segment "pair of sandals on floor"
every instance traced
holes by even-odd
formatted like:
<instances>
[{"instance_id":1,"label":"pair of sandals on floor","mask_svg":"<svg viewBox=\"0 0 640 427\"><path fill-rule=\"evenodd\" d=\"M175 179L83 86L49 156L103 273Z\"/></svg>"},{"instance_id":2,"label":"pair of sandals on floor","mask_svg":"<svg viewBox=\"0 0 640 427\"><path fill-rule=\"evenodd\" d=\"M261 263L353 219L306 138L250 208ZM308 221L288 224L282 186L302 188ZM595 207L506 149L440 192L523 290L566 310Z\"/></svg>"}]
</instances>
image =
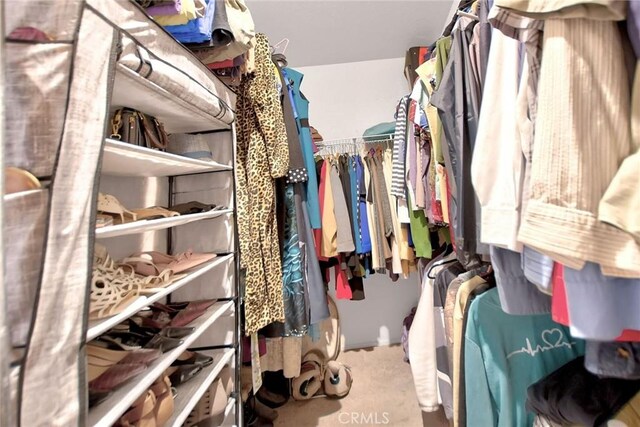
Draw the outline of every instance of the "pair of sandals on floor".
<instances>
[{"instance_id":1,"label":"pair of sandals on floor","mask_svg":"<svg viewBox=\"0 0 640 427\"><path fill-rule=\"evenodd\" d=\"M315 351L311 351L303 357L300 375L292 380L292 397L296 400L308 400L320 393L322 388L326 397L335 398L342 398L348 395L353 381L351 370L348 366L334 360L326 362L320 353Z\"/></svg>"}]
</instances>

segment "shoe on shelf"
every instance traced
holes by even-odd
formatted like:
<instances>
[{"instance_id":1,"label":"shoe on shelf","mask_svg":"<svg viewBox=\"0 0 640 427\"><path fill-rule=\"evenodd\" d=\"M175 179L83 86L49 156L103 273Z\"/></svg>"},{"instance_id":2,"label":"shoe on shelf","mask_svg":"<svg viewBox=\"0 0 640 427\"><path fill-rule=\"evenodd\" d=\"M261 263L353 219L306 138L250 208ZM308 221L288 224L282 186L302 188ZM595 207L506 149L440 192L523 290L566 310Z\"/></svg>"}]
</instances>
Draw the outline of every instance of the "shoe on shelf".
<instances>
[{"instance_id":1,"label":"shoe on shelf","mask_svg":"<svg viewBox=\"0 0 640 427\"><path fill-rule=\"evenodd\" d=\"M180 213L160 206L152 206L147 208L135 209L131 210L137 215L137 220L149 220L180 216Z\"/></svg>"},{"instance_id":2,"label":"shoe on shelf","mask_svg":"<svg viewBox=\"0 0 640 427\"><path fill-rule=\"evenodd\" d=\"M184 427L191 427L207 421L207 425L220 425L224 420L224 413L228 400L224 387L220 378L217 378L210 386L196 405L189 415L183 426Z\"/></svg>"},{"instance_id":3,"label":"shoe on shelf","mask_svg":"<svg viewBox=\"0 0 640 427\"><path fill-rule=\"evenodd\" d=\"M190 380L202 371L203 367L202 365L190 364L188 365L172 366L165 371L165 375L169 377L171 384L176 387Z\"/></svg>"},{"instance_id":4,"label":"shoe on shelf","mask_svg":"<svg viewBox=\"0 0 640 427\"><path fill-rule=\"evenodd\" d=\"M157 349L147 349L125 350L109 348L108 344L99 340L94 340L87 344L86 348L88 363L100 366L109 365L113 365L117 363L132 364L139 363L149 365L161 356L161 352Z\"/></svg>"},{"instance_id":5,"label":"shoe on shelf","mask_svg":"<svg viewBox=\"0 0 640 427\"><path fill-rule=\"evenodd\" d=\"M88 383L89 391L95 393L108 393L115 390L133 378L137 376L146 370L147 366L143 364L122 364L118 363L109 367ZM95 365L88 365L88 370L90 378L94 374Z\"/></svg>"},{"instance_id":6,"label":"shoe on shelf","mask_svg":"<svg viewBox=\"0 0 640 427\"><path fill-rule=\"evenodd\" d=\"M99 193L98 198L98 204L97 209L99 213L106 214L112 216L115 224L122 224L135 221L138 219L136 214L130 210L126 209L118 200L115 196L103 193Z\"/></svg>"},{"instance_id":7,"label":"shoe on shelf","mask_svg":"<svg viewBox=\"0 0 640 427\"><path fill-rule=\"evenodd\" d=\"M114 224L112 216L105 214L97 214L96 221L96 228L101 228L109 226L111 226Z\"/></svg>"},{"instance_id":8,"label":"shoe on shelf","mask_svg":"<svg viewBox=\"0 0 640 427\"><path fill-rule=\"evenodd\" d=\"M137 315L114 327L112 331L121 333L126 332L131 332L139 335L152 336L157 334L169 338L183 338L189 335L195 331L195 327L169 327L159 328L146 326L142 326L143 320L140 313Z\"/></svg>"},{"instance_id":9,"label":"shoe on shelf","mask_svg":"<svg viewBox=\"0 0 640 427\"><path fill-rule=\"evenodd\" d=\"M43 188L42 187L40 181L32 174L26 170L14 167L5 167L5 184L4 193L9 194Z\"/></svg>"},{"instance_id":10,"label":"shoe on shelf","mask_svg":"<svg viewBox=\"0 0 640 427\"><path fill-rule=\"evenodd\" d=\"M89 389L89 408L93 408L93 407L98 405L110 397L112 393L111 391L96 391Z\"/></svg>"},{"instance_id":11,"label":"shoe on shelf","mask_svg":"<svg viewBox=\"0 0 640 427\"><path fill-rule=\"evenodd\" d=\"M183 344L183 339L170 338L150 332L145 334L141 334L133 332L125 332L112 330L96 339L96 341L105 343L110 346L124 350L147 349L154 349L159 350L163 353L167 352Z\"/></svg>"},{"instance_id":12,"label":"shoe on shelf","mask_svg":"<svg viewBox=\"0 0 640 427\"><path fill-rule=\"evenodd\" d=\"M148 275L156 275L167 270L171 271L175 274L181 273L198 266L215 258L217 255L213 253L195 253L191 250L189 250L177 255L169 255L157 251L141 252L124 259L122 262L134 266L135 271L139 274Z\"/></svg>"},{"instance_id":13,"label":"shoe on shelf","mask_svg":"<svg viewBox=\"0 0 640 427\"><path fill-rule=\"evenodd\" d=\"M124 351L112 350L101 346L102 343L94 341L86 345L89 389L95 393L111 392L142 372L161 355L160 351L153 349L143 349L132 351Z\"/></svg>"},{"instance_id":14,"label":"shoe on shelf","mask_svg":"<svg viewBox=\"0 0 640 427\"><path fill-rule=\"evenodd\" d=\"M196 365L200 365L203 367L210 366L213 362L213 357L199 353L190 351L184 351L172 364L172 366L189 365L191 364Z\"/></svg>"},{"instance_id":15,"label":"shoe on shelf","mask_svg":"<svg viewBox=\"0 0 640 427\"><path fill-rule=\"evenodd\" d=\"M184 340L177 338L169 338L158 334L153 337L145 346L145 348L158 349L164 353L174 349L178 347L184 343Z\"/></svg>"},{"instance_id":16,"label":"shoe on shelf","mask_svg":"<svg viewBox=\"0 0 640 427\"><path fill-rule=\"evenodd\" d=\"M130 271L144 281L144 287L141 292L144 294L156 293L159 289L164 288L172 284L176 281L187 276L183 274L174 274L173 270L169 269L160 269L151 262L148 258L141 257L139 258L126 258L117 264L121 268Z\"/></svg>"},{"instance_id":17,"label":"shoe on shelf","mask_svg":"<svg viewBox=\"0 0 640 427\"><path fill-rule=\"evenodd\" d=\"M157 398L153 391L149 389L141 397L137 399L129 410L125 412L115 425L117 427L159 427L156 422L155 410L157 403Z\"/></svg>"},{"instance_id":18,"label":"shoe on shelf","mask_svg":"<svg viewBox=\"0 0 640 427\"><path fill-rule=\"evenodd\" d=\"M182 329L190 323L204 314L217 300L203 300L181 303L175 306L171 305L165 305L157 302L150 306L148 310L143 310L139 312L134 316L134 320L144 327L162 330L166 328L170 328L168 334L173 332L182 331L188 331L188 329Z\"/></svg>"},{"instance_id":19,"label":"shoe on shelf","mask_svg":"<svg viewBox=\"0 0 640 427\"><path fill-rule=\"evenodd\" d=\"M157 427L163 427L171 417L174 411L174 397L172 389L172 385L169 379L166 375L163 375L155 381L150 388L156 397L156 401L154 409L154 414Z\"/></svg>"},{"instance_id":20,"label":"shoe on shelf","mask_svg":"<svg viewBox=\"0 0 640 427\"><path fill-rule=\"evenodd\" d=\"M174 316L169 325L173 327L183 327L189 324L204 314L210 306L211 307L217 300L202 300L200 301L193 301L188 303L186 307L182 309Z\"/></svg>"},{"instance_id":21,"label":"shoe on shelf","mask_svg":"<svg viewBox=\"0 0 640 427\"><path fill-rule=\"evenodd\" d=\"M201 213L210 211L216 209L217 206L214 204L207 204L196 201L191 201L189 202L180 204L170 207L170 210L178 212L182 215Z\"/></svg>"},{"instance_id":22,"label":"shoe on shelf","mask_svg":"<svg viewBox=\"0 0 640 427\"><path fill-rule=\"evenodd\" d=\"M105 247L96 243L95 247L90 296L90 319L94 320L112 316L121 312L138 298L146 285L144 281L131 272L127 272L115 264L109 256Z\"/></svg>"}]
</instances>

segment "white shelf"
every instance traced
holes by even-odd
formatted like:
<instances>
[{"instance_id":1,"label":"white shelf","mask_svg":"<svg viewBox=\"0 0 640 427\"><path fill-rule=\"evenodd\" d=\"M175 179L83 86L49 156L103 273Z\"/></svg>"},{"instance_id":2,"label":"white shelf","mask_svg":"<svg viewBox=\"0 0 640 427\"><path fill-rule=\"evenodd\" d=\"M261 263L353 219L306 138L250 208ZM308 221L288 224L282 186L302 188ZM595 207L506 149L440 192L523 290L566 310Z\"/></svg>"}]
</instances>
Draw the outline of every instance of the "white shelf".
<instances>
[{"instance_id":1,"label":"white shelf","mask_svg":"<svg viewBox=\"0 0 640 427\"><path fill-rule=\"evenodd\" d=\"M106 139L101 173L119 176L152 177L174 176L204 172L227 171L232 170L232 167L214 162L192 159L187 157L142 147L112 139Z\"/></svg>"},{"instance_id":2,"label":"white shelf","mask_svg":"<svg viewBox=\"0 0 640 427\"><path fill-rule=\"evenodd\" d=\"M164 354L141 374L113 393L109 398L90 410L88 416L88 426L108 427L112 426L137 398L142 395L161 374L208 328L219 318L234 306L234 301L215 302L202 316L195 320L189 325L197 328L193 333L184 338L184 343L178 347Z\"/></svg>"},{"instance_id":3,"label":"white shelf","mask_svg":"<svg viewBox=\"0 0 640 427\"><path fill-rule=\"evenodd\" d=\"M102 334L133 315L145 307L150 305L189 283L199 277L212 270L217 266L222 264L233 258L233 254L227 254L229 255L219 256L195 269L185 277L173 283L169 286L165 288L161 288L154 294L139 297L136 301L128 306L125 310L118 314L104 319L90 321L87 333L87 342Z\"/></svg>"},{"instance_id":4,"label":"white shelf","mask_svg":"<svg viewBox=\"0 0 640 427\"><path fill-rule=\"evenodd\" d=\"M235 398L231 397L225 409L224 416L225 420L228 418L236 403L236 402Z\"/></svg>"},{"instance_id":5,"label":"white shelf","mask_svg":"<svg viewBox=\"0 0 640 427\"><path fill-rule=\"evenodd\" d=\"M186 133L199 132L231 128L231 124L225 123L214 116L181 99L160 86L147 79L142 77L132 70L121 64L117 64L113 89L111 105L115 107L127 107L141 111L158 119L163 125L167 133Z\"/></svg>"},{"instance_id":6,"label":"white shelf","mask_svg":"<svg viewBox=\"0 0 640 427\"><path fill-rule=\"evenodd\" d=\"M218 376L224 367L229 363L235 352L233 349L220 349L222 350L200 351L197 352L214 357L213 364L203 369L196 377L184 384L177 387L177 396L174 402L174 414L165 425L170 426L179 427L185 422L191 412L214 381Z\"/></svg>"},{"instance_id":7,"label":"white shelf","mask_svg":"<svg viewBox=\"0 0 640 427\"><path fill-rule=\"evenodd\" d=\"M190 214L152 220L144 220L104 227L96 229L96 238L109 238L160 230L174 227L198 221L215 218L227 214L233 213L233 209L225 209L223 210L216 210L194 214Z\"/></svg>"}]
</instances>

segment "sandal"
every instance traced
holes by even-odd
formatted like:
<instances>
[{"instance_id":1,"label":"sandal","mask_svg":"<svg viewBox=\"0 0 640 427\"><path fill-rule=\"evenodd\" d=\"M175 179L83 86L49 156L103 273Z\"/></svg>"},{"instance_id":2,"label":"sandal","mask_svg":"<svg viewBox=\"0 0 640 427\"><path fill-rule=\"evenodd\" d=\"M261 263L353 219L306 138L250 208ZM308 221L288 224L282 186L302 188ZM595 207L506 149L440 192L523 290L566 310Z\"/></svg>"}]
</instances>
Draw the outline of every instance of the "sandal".
<instances>
[{"instance_id":1,"label":"sandal","mask_svg":"<svg viewBox=\"0 0 640 427\"><path fill-rule=\"evenodd\" d=\"M140 274L149 273L153 271L163 272L170 269L174 274L178 274L198 266L215 258L218 254L210 253L194 253L191 249L178 255L169 255L156 251L152 251L135 254L130 257L123 260L126 263L134 263L136 269L140 269Z\"/></svg>"},{"instance_id":2,"label":"sandal","mask_svg":"<svg viewBox=\"0 0 640 427\"><path fill-rule=\"evenodd\" d=\"M154 206L140 209L133 209L133 211L137 216L138 220L149 220L172 217L180 216L180 213L172 210L169 210L163 207L159 206Z\"/></svg>"},{"instance_id":3,"label":"sandal","mask_svg":"<svg viewBox=\"0 0 640 427\"><path fill-rule=\"evenodd\" d=\"M133 212L127 209L112 195L101 193L99 193L97 210L104 214L108 214L114 217L114 223L119 224L123 224L129 222L137 221L137 215ZM117 221L119 217L120 222Z\"/></svg>"},{"instance_id":4,"label":"sandal","mask_svg":"<svg viewBox=\"0 0 640 427\"><path fill-rule=\"evenodd\" d=\"M145 286L144 281L116 266L102 245L96 245L94 256L94 265L92 273L91 289L90 294L90 319L94 320L112 316L121 312L138 298Z\"/></svg>"},{"instance_id":5,"label":"sandal","mask_svg":"<svg viewBox=\"0 0 640 427\"><path fill-rule=\"evenodd\" d=\"M166 287L178 280L187 276L180 274L174 274L174 271L168 268L161 268L155 265L151 257L144 253L137 257L129 257L122 260L119 264L120 267L131 269L133 273L143 277L145 287L142 292L145 294L156 291L157 289Z\"/></svg>"}]
</instances>

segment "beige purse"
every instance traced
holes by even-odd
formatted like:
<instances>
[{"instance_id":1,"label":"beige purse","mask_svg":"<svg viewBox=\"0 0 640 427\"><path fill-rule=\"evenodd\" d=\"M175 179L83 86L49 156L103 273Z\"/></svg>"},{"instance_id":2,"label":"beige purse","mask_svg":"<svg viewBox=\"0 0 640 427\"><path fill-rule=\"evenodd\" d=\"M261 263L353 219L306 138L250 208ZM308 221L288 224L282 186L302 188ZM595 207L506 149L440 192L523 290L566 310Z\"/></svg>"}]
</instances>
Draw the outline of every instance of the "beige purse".
<instances>
[{"instance_id":1,"label":"beige purse","mask_svg":"<svg viewBox=\"0 0 640 427\"><path fill-rule=\"evenodd\" d=\"M255 25L251 13L243 0L224 0L228 21L234 40L229 45L221 47L196 48L192 51L203 63L208 64L232 59L244 54L255 46Z\"/></svg>"}]
</instances>

